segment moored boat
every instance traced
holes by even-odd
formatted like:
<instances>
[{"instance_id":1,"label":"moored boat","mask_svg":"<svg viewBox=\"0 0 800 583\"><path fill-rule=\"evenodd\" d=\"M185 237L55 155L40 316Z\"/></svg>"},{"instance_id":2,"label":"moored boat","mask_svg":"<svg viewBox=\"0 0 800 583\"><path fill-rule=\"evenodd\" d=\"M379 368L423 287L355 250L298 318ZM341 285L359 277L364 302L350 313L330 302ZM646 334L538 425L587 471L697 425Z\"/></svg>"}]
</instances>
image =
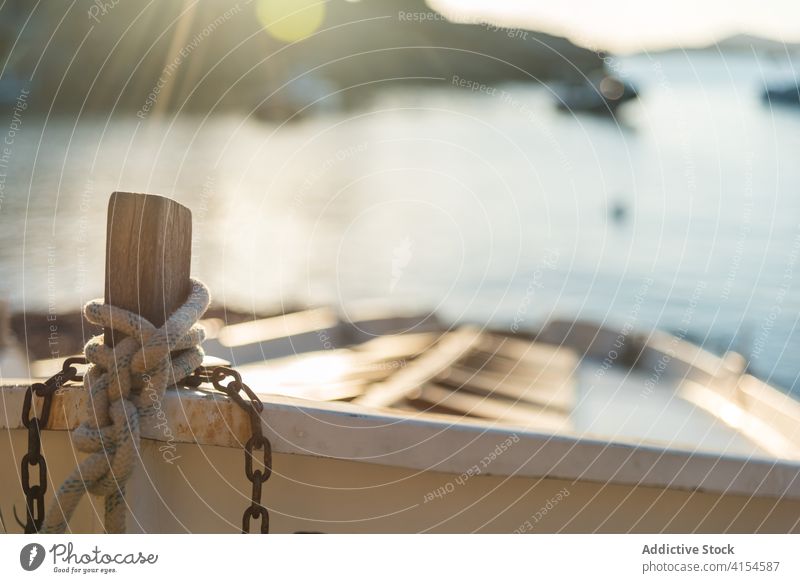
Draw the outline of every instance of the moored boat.
<instances>
[{"instance_id":1,"label":"moored boat","mask_svg":"<svg viewBox=\"0 0 800 583\"><path fill-rule=\"evenodd\" d=\"M778 86L773 86L765 88L762 94L762 99L765 104L772 105L785 105L796 106L800 105L800 89L796 82Z\"/></svg>"},{"instance_id":2,"label":"moored boat","mask_svg":"<svg viewBox=\"0 0 800 583\"><path fill-rule=\"evenodd\" d=\"M426 314L348 311L348 319L329 309L322 308L231 325L217 320L200 322L207 330L206 365L230 364L252 390L248 400L222 388L216 375L195 373L168 388L150 415L142 416L136 465L124 492L126 524L130 532L238 532L249 523L243 509L268 508L272 532L795 532L800 530L800 402L748 374L743 357L732 353L720 358L675 336L577 321L551 321L531 336L474 325L451 325ZM77 451L73 431L85 419L88 394L79 378L72 371L58 381L41 438L41 452L46 459L46 501L86 455ZM0 441L0 464L8 475L23 465L31 434L23 423L30 379L3 379L0 420L7 437ZM103 532L103 504L90 495L82 500L68 525L71 532ZM0 483L0 502L5 530L15 531L8 519L27 505L17 478ZM247 457L256 429L272 444L262 455L272 474L263 473L259 460ZM45 361L34 367L43 377L53 372ZM255 488L252 475L269 477Z\"/></svg>"},{"instance_id":3,"label":"moored boat","mask_svg":"<svg viewBox=\"0 0 800 583\"><path fill-rule=\"evenodd\" d=\"M274 450L273 475L263 489L273 531L374 532L788 532L797 530L800 516L800 451L796 440L800 406L792 398L742 372L738 357L719 358L665 333L638 335L582 322L552 322L531 340L472 327L396 333L397 319L370 320L394 331L341 349L318 349L261 362L234 363L264 403L263 420ZM143 429L142 464L128 482L129 530L145 532L234 532L240 528L239 515L248 498L241 451L248 434L248 419L225 397L203 386L170 388L164 401L165 426L157 418ZM76 461L67 429L75 428L85 395L79 384L62 390L54 402L51 430L43 435L50 479L57 485ZM281 337L268 333L285 327L286 317L257 323L267 337L254 339L267 353L279 342L357 327L357 321L316 328L319 311L292 315L293 335ZM3 415L10 439L0 449L3 467L17 466L28 435L18 422L25 386L4 386ZM101 531L98 507L86 499L70 526L76 532ZM25 505L17 480L6 480L1 497L6 508Z\"/></svg>"},{"instance_id":4,"label":"moored boat","mask_svg":"<svg viewBox=\"0 0 800 583\"><path fill-rule=\"evenodd\" d=\"M629 83L612 75L606 75L599 78L587 78L581 83L576 82L556 84L553 88L557 107L561 110L576 113L582 112L603 115L615 115L620 106L638 96L637 90Z\"/></svg>"}]
</instances>

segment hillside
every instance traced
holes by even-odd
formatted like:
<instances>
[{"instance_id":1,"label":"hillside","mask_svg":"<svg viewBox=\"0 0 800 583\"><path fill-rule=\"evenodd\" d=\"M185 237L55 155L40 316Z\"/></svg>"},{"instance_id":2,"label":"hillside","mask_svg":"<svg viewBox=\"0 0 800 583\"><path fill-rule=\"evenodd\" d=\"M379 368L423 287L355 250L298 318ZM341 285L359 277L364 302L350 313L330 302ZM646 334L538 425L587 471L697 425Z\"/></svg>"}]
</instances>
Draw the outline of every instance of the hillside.
<instances>
[{"instance_id":1,"label":"hillside","mask_svg":"<svg viewBox=\"0 0 800 583\"><path fill-rule=\"evenodd\" d=\"M26 0L8 0L0 12L0 56L9 63L4 79L31 79L31 106L58 111L124 111L145 113L181 110L205 112L233 108L251 109L271 95L263 107L278 105L298 94L342 90L343 103L358 103L363 94L409 82L440 82L455 75L484 83L523 80L569 79L602 68L601 57L562 38L537 32L502 29L483 24L457 24L432 11L423 0L334 0L328 4L317 32L297 43L283 42L265 31L252 3L206 0L188 8L177 2L153 3L143 10L138 3L101 3L79 0L71 11L63 3L48 3L37 8ZM299 75L304 79L281 89L285 83Z\"/></svg>"}]
</instances>

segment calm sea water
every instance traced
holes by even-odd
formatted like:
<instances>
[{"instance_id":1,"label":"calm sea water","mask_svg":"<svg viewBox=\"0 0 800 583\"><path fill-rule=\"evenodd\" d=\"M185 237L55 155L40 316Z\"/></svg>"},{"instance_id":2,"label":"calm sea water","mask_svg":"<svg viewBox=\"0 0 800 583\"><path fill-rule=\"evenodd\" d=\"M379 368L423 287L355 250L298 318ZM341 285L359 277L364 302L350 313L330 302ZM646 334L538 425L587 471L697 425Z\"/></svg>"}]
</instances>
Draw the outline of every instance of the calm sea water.
<instances>
[{"instance_id":1,"label":"calm sea water","mask_svg":"<svg viewBox=\"0 0 800 583\"><path fill-rule=\"evenodd\" d=\"M750 356L755 373L791 390L800 371L800 292L795 276L800 273L800 110L764 106L759 99L764 80L783 79L789 73L770 61L739 57L673 55L659 58L637 57L619 61L619 71L639 86L642 98L625 106L618 121L557 113L546 89L522 85L499 87L493 96L449 88L386 94L360 113L318 115L281 127L242 117L223 116L140 119L133 117L25 117L11 149L11 163L0 211L0 290L16 309L49 308L69 312L102 293L106 201L113 190L152 192L172 196L193 210L195 219L194 273L210 284L217 300L240 308L273 309L290 304L328 304L346 308L362 301L440 312L445 317L531 330L551 318L589 318L643 329L662 328L722 351L731 347Z\"/></svg>"}]
</instances>

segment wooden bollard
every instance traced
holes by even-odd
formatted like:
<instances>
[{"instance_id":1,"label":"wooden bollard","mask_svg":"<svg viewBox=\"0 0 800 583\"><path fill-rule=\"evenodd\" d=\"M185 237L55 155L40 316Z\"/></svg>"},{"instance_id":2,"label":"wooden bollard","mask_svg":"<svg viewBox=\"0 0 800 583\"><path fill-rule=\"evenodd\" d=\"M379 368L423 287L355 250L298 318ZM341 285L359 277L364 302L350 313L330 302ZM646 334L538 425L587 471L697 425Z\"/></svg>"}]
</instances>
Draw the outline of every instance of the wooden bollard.
<instances>
[{"instance_id":1,"label":"wooden bollard","mask_svg":"<svg viewBox=\"0 0 800 583\"><path fill-rule=\"evenodd\" d=\"M191 290L190 278L192 225L191 210L174 201L157 195L116 192L111 195L108 207L105 278L105 302L141 315L155 326L161 326L172 313L185 302ZM116 339L113 330L105 329L105 343L111 347L122 338L120 333Z\"/></svg>"}]
</instances>

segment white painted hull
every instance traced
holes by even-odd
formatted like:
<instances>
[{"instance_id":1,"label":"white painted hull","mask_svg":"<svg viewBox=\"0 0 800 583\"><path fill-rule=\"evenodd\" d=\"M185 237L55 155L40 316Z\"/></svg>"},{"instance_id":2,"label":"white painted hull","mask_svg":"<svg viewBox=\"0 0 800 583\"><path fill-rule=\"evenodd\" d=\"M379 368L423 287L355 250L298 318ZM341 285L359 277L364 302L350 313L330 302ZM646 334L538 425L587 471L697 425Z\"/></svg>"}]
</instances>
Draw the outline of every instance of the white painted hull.
<instances>
[{"instance_id":1,"label":"white painted hull","mask_svg":"<svg viewBox=\"0 0 800 583\"><path fill-rule=\"evenodd\" d=\"M799 532L800 500L759 496L731 495L658 487L634 487L626 485L561 479L480 475L457 481L462 475L298 455L275 454L275 472L264 489L264 500L269 508L272 532L318 531L334 533L483 532L498 533L521 532ZM177 448L178 459L172 464L165 463L155 441L146 440L142 449L142 467L133 475L128 488L129 532L192 533L235 533L241 528L241 513L249 498L249 484L244 478L242 452L234 448L181 444ZM54 486L73 468L73 454L66 432L49 432L43 441ZM71 524L72 532L101 532L102 502L91 497L83 502ZM12 431L13 454L5 439L0 445L0 463L5 469L17 464L25 448L25 432ZM25 507L15 475L0 487L4 518L9 522L12 502L21 510Z\"/></svg>"}]
</instances>

